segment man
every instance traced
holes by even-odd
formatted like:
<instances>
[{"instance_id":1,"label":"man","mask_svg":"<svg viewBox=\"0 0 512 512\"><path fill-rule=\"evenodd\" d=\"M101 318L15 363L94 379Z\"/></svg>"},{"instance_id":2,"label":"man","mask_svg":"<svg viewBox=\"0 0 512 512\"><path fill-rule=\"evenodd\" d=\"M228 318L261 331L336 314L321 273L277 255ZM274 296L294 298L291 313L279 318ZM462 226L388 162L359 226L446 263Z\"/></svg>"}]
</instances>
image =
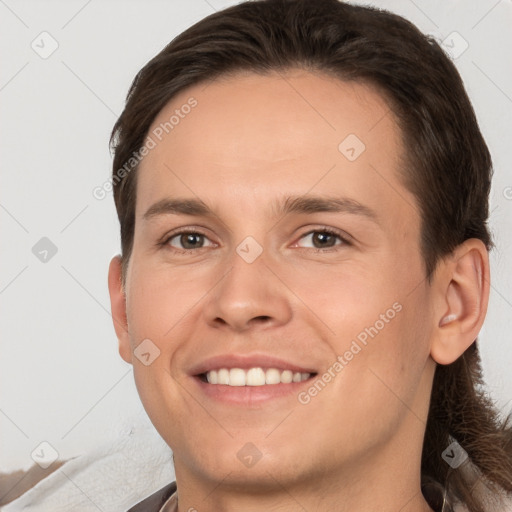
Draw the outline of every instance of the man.
<instances>
[{"instance_id":1,"label":"man","mask_svg":"<svg viewBox=\"0 0 512 512\"><path fill-rule=\"evenodd\" d=\"M512 491L511 428L499 429L497 412L477 390L479 372L476 339L485 317L489 294L489 234L486 227L491 160L458 73L443 51L408 22L387 12L330 1L267 0L243 3L205 18L175 39L141 70L131 87L125 109L113 130L115 200L121 225L122 255L113 259L108 273L112 312L122 358L133 364L137 388L149 417L174 454L176 481L131 510L228 511L268 510L367 511L445 511L458 501L472 511L482 510L482 498L474 492L475 472L482 472L482 482L496 490Z\"/></svg>"}]
</instances>

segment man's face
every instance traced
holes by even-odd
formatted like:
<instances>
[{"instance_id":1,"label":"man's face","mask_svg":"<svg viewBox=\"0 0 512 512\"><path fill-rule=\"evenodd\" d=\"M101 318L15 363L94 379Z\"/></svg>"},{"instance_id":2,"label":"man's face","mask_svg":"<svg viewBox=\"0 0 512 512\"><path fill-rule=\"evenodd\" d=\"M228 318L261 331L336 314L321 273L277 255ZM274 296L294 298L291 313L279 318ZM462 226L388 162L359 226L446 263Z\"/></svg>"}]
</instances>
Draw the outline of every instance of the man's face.
<instances>
[{"instance_id":1,"label":"man's face","mask_svg":"<svg viewBox=\"0 0 512 512\"><path fill-rule=\"evenodd\" d=\"M172 100L160 113L148 133L157 144L142 161L138 173L135 236L126 282L128 337L120 349L128 361L134 349L140 357L131 357L139 394L156 428L174 451L177 473L199 475L207 479L259 484L263 481L283 483L353 469L362 461L390 456L404 439L413 440L419 456L427 411L433 367L429 354L432 303L420 252L420 219L415 198L403 186L398 175L402 146L399 129L383 98L371 87L298 71L264 76L249 74L191 87ZM231 384L205 383L205 372L215 370L207 378ZM162 201L169 201L167 208L150 208ZM172 129L161 131L173 114Z\"/></svg>"}]
</instances>

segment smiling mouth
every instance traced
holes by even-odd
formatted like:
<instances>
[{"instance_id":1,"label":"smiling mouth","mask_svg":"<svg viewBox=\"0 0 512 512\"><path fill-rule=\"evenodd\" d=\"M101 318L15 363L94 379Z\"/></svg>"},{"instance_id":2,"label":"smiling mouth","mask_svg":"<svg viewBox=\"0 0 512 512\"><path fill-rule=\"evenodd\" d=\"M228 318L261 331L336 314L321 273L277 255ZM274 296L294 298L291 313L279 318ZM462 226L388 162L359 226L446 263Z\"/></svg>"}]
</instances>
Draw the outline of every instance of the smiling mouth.
<instances>
[{"instance_id":1,"label":"smiling mouth","mask_svg":"<svg viewBox=\"0 0 512 512\"><path fill-rule=\"evenodd\" d=\"M248 369L232 368L221 368L196 375L202 382L213 385L223 385L235 387L251 387L269 385L299 383L308 380L317 375L316 373L298 372L293 372L290 370L284 370L277 368L269 368L256 367Z\"/></svg>"}]
</instances>

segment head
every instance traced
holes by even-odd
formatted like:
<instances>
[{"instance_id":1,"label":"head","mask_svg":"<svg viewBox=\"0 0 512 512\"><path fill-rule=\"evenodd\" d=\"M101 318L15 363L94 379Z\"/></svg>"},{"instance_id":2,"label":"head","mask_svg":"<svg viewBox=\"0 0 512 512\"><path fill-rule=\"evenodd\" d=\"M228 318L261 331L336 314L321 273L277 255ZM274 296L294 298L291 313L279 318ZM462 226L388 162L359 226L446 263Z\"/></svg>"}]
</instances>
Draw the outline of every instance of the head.
<instances>
[{"instance_id":1,"label":"head","mask_svg":"<svg viewBox=\"0 0 512 512\"><path fill-rule=\"evenodd\" d=\"M471 424L475 403L489 420L490 406L475 390L480 376L476 339L486 313L489 290L488 248L492 245L487 227L491 159L460 77L441 47L402 18L384 11L327 0L318 2L250 1L211 15L178 36L139 72L129 91L126 106L112 133L114 198L121 226L122 255L112 260L109 277L113 314L122 357L133 364L139 394L157 430L173 449L178 475L199 475L206 481L227 474L226 485L268 489L278 481L298 486L319 478L332 483L365 468L364 461L393 467L390 454L406 439L411 448L410 469L421 463L423 479L446 484L450 469L441 456L454 437L478 465L485 456L462 425ZM204 394L203 362L230 353L242 356L271 355L312 374L292 400L285 396L269 402L254 402L243 409ZM455 494L477 507L462 475L452 476ZM245 449L262 460L250 467L240 463ZM465 411L457 402L470 395L474 401ZM144 363L136 354L142 346L150 355Z\"/></svg>"}]
</instances>

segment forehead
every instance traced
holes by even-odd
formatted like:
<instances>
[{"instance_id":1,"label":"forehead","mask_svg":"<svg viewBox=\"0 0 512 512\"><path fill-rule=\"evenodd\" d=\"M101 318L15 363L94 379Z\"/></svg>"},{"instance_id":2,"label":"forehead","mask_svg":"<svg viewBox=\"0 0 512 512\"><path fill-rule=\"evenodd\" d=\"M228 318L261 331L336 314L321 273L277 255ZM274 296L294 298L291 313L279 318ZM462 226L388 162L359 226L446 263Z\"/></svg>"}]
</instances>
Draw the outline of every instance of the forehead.
<instances>
[{"instance_id":1,"label":"forehead","mask_svg":"<svg viewBox=\"0 0 512 512\"><path fill-rule=\"evenodd\" d=\"M284 73L262 75L243 73L192 86L174 97L157 116L148 133L155 146L140 164L137 197L137 218L141 217L149 205L167 196L195 196L207 203L236 204L239 212L250 212L285 192L290 195L301 195L313 190L317 193L342 194L358 200L366 197L371 202L395 207L399 210L410 209L416 200L401 185L397 173L403 151L400 129L384 98L370 86L361 83L347 82L322 74L317 75L301 70L291 70Z\"/></svg>"}]
</instances>

